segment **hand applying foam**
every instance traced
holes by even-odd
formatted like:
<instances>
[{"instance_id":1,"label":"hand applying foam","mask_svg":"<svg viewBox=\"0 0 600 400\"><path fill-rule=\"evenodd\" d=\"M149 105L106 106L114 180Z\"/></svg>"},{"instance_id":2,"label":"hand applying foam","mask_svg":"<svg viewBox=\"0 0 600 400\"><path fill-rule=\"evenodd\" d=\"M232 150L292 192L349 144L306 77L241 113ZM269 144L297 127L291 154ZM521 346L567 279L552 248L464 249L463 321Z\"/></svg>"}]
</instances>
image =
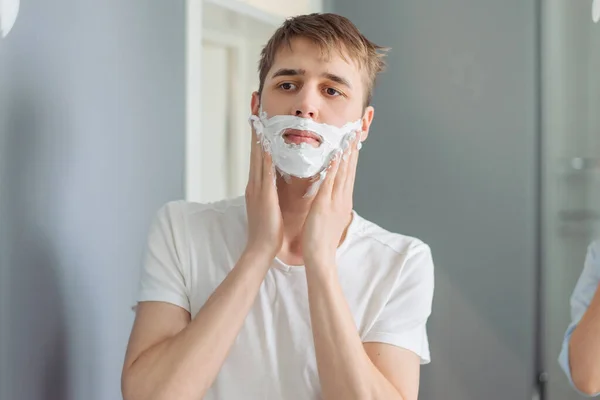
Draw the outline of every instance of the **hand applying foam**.
<instances>
[{"instance_id":1,"label":"hand applying foam","mask_svg":"<svg viewBox=\"0 0 600 400\"><path fill-rule=\"evenodd\" d=\"M275 171L270 153L264 150L253 128L249 178L245 194L248 219L248 241L246 246L245 253L250 253L259 257L264 257L269 264L281 249L283 238L283 222L275 182Z\"/></svg>"},{"instance_id":2,"label":"hand applying foam","mask_svg":"<svg viewBox=\"0 0 600 400\"><path fill-rule=\"evenodd\" d=\"M360 137L358 133L344 153L337 156L332 162L329 170L315 197L304 225L303 234L303 256L307 268L327 267L336 265L336 251L352 218L353 200L353 193L358 157L360 141Z\"/></svg>"},{"instance_id":3,"label":"hand applying foam","mask_svg":"<svg viewBox=\"0 0 600 400\"><path fill-rule=\"evenodd\" d=\"M594 23L597 23L600 19L600 0L593 0L592 9L592 18Z\"/></svg>"}]
</instances>

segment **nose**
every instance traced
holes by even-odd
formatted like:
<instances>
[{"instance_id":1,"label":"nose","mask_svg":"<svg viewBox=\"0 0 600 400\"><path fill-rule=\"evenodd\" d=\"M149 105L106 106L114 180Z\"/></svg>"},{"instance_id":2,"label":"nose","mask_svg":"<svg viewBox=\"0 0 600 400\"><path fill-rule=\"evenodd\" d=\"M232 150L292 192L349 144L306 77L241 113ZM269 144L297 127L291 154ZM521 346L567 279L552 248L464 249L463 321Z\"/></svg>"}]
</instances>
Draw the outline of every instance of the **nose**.
<instances>
[{"instance_id":1,"label":"nose","mask_svg":"<svg viewBox=\"0 0 600 400\"><path fill-rule=\"evenodd\" d=\"M298 117L306 118L310 118L314 120L318 119L318 96L306 87L297 94L297 101L293 107L292 114Z\"/></svg>"},{"instance_id":2,"label":"nose","mask_svg":"<svg viewBox=\"0 0 600 400\"><path fill-rule=\"evenodd\" d=\"M295 116L299 117L315 119L315 112L313 111L309 111L305 108L302 108L308 111L303 111L302 109L297 109L295 112Z\"/></svg>"},{"instance_id":3,"label":"nose","mask_svg":"<svg viewBox=\"0 0 600 400\"><path fill-rule=\"evenodd\" d=\"M296 110L296 117L309 118L313 118L315 117L315 113L311 111L305 112L307 111L303 112L302 110Z\"/></svg>"}]
</instances>

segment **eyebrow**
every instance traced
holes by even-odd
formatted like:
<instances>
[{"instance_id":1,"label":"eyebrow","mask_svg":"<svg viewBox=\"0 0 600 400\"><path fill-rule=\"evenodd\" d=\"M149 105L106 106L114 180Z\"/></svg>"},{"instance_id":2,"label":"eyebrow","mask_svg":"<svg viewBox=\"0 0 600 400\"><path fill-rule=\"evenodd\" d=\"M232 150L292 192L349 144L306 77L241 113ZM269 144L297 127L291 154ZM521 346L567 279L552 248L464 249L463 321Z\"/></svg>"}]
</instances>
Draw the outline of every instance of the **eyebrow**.
<instances>
[{"instance_id":1,"label":"eyebrow","mask_svg":"<svg viewBox=\"0 0 600 400\"><path fill-rule=\"evenodd\" d=\"M273 79L278 77L285 76L302 76L306 74L306 71L303 69L290 69L284 68L276 71L272 76ZM352 89L352 86L348 80L338 75L330 73L323 73L321 76L331 81L345 86Z\"/></svg>"},{"instance_id":2,"label":"eyebrow","mask_svg":"<svg viewBox=\"0 0 600 400\"><path fill-rule=\"evenodd\" d=\"M353 87L352 86L348 80L340 76L334 74L328 73L324 73L322 76L331 81L347 87L351 89Z\"/></svg>"},{"instance_id":3,"label":"eyebrow","mask_svg":"<svg viewBox=\"0 0 600 400\"><path fill-rule=\"evenodd\" d=\"M289 69L283 68L285 69L280 69L273 74L272 78L280 77L281 76L298 76L305 75L306 71L303 69Z\"/></svg>"}]
</instances>

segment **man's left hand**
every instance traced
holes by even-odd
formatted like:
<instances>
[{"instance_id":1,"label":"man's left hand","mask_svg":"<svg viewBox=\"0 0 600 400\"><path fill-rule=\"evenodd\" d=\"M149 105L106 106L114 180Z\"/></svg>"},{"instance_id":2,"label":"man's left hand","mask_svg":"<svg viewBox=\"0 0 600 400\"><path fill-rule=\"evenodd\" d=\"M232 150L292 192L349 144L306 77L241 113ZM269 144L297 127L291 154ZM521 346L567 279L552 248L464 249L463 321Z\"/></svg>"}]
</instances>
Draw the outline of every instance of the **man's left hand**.
<instances>
[{"instance_id":1,"label":"man's left hand","mask_svg":"<svg viewBox=\"0 0 600 400\"><path fill-rule=\"evenodd\" d=\"M358 147L360 140L360 132L356 133L356 138L350 141L348 148L343 154L339 155L333 160L312 204L304 225L303 236L303 257L306 265L336 265L336 251L352 218L353 200L353 191L359 152Z\"/></svg>"}]
</instances>

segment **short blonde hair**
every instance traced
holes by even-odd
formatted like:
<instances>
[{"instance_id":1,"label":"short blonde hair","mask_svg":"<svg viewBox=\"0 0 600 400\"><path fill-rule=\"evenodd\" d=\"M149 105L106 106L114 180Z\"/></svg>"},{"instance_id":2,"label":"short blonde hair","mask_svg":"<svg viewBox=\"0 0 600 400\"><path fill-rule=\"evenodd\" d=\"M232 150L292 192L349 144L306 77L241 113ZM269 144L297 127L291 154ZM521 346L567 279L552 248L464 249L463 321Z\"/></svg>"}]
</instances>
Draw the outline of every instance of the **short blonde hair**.
<instances>
[{"instance_id":1,"label":"short blonde hair","mask_svg":"<svg viewBox=\"0 0 600 400\"><path fill-rule=\"evenodd\" d=\"M283 44L291 48L292 39L299 37L305 38L319 46L322 53L327 59L334 50L347 61L347 57L356 62L359 68L365 71L366 81L366 92L365 105L369 105L372 100L373 89L378 74L385 70L386 65L384 60L385 54L389 49L375 44L366 38L350 20L340 15L329 13L316 13L307 15L303 15L287 19L277 30L262 50L259 65L259 94L262 92L267 75L272 67L277 53Z\"/></svg>"}]
</instances>

